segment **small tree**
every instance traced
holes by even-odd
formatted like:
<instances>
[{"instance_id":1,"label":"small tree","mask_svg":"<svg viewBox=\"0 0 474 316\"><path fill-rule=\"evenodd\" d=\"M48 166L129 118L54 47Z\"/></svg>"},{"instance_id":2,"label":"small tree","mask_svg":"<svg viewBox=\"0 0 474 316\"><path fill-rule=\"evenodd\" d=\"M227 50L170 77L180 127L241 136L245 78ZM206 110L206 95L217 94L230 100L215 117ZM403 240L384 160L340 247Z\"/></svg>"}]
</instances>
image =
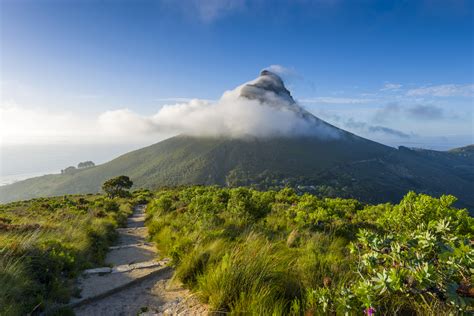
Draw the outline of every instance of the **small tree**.
<instances>
[{"instance_id":1,"label":"small tree","mask_svg":"<svg viewBox=\"0 0 474 316\"><path fill-rule=\"evenodd\" d=\"M95 165L95 163L91 161L83 161L85 162L80 162L77 167L80 169L84 168L88 168L96 166Z\"/></svg>"},{"instance_id":2,"label":"small tree","mask_svg":"<svg viewBox=\"0 0 474 316\"><path fill-rule=\"evenodd\" d=\"M108 197L112 198L117 197L125 197L129 194L128 190L132 187L133 183L128 176L123 175L110 179L103 183L102 188L102 190L106 193Z\"/></svg>"},{"instance_id":3,"label":"small tree","mask_svg":"<svg viewBox=\"0 0 474 316\"><path fill-rule=\"evenodd\" d=\"M70 166L66 168L62 170L61 169L61 174L72 174L76 172L77 171L76 167L72 166Z\"/></svg>"}]
</instances>

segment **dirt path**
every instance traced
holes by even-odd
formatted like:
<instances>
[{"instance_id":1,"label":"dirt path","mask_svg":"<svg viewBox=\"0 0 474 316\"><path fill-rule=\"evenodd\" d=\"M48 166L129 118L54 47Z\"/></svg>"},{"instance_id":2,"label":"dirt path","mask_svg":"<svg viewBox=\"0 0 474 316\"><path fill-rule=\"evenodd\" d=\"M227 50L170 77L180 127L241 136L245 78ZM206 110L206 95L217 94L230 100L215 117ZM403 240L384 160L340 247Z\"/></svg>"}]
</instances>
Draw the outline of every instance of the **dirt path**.
<instances>
[{"instance_id":1,"label":"dirt path","mask_svg":"<svg viewBox=\"0 0 474 316\"><path fill-rule=\"evenodd\" d=\"M171 286L170 281L173 275L173 270L167 266L169 260L165 258L160 260L153 244L146 241L147 235L147 229L144 224L145 217L143 205L136 207L132 216L128 219L127 228L118 229L119 237L117 245L111 247L106 259L106 263L111 266L86 270L78 280L81 291L81 298L75 299L71 302L76 315L163 315L208 315L207 310L190 292L179 286Z\"/></svg>"}]
</instances>

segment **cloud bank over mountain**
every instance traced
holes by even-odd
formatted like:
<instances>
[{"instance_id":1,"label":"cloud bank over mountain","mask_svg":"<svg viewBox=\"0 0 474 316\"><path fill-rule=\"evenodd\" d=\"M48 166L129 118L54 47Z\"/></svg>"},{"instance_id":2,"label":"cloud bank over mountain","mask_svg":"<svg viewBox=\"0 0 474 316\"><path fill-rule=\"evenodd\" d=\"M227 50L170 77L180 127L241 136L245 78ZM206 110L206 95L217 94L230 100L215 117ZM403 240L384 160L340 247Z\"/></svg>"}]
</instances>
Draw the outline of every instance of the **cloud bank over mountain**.
<instances>
[{"instance_id":1,"label":"cloud bank over mountain","mask_svg":"<svg viewBox=\"0 0 474 316\"><path fill-rule=\"evenodd\" d=\"M33 143L37 144L66 143L146 143L155 142L177 134L183 134L199 136L256 137L311 135L324 138L338 137L340 133L338 129L315 117L297 104L278 75L269 71L263 71L259 77L232 90L224 92L218 101L195 99L174 99L175 103L162 106L154 115L142 115L127 108L103 112L94 117L70 112L52 112L39 109L22 107L14 103L1 105L0 110L2 124L0 124L1 140L4 145ZM272 66L272 70L281 72L285 69Z\"/></svg>"},{"instance_id":2,"label":"cloud bank over mountain","mask_svg":"<svg viewBox=\"0 0 474 316\"><path fill-rule=\"evenodd\" d=\"M161 103L157 112L144 115L128 108L124 108L102 112L81 111L79 107L75 112L37 107L27 107L8 100L0 103L0 146L35 144L120 144L147 145L178 134L184 134L201 136L254 137L309 135L325 138L340 137L344 132L327 123L333 124L355 134L393 146L415 144L421 146L426 142L433 143L433 137L446 136L446 131L451 131L449 137L460 140L453 143L451 139L446 147L464 144L467 133L460 123L454 131L452 122L462 120L467 123L472 112L464 113L441 102L420 97L406 99L408 88L403 84L386 83L380 91L373 94L320 96L299 99L296 103L280 77L291 80L300 77L293 69L272 64L255 79L226 92L217 100L178 98L154 99ZM311 112L299 105L304 104Z\"/></svg>"},{"instance_id":3,"label":"cloud bank over mountain","mask_svg":"<svg viewBox=\"0 0 474 316\"><path fill-rule=\"evenodd\" d=\"M213 102L195 99L188 102L164 106L155 114L149 117L144 117L126 109L107 112L99 116L99 124L107 133L130 132L129 128L137 128L139 132L148 133L186 134L186 135L241 137L253 136L258 137L310 135L325 138L340 137L339 130L318 119L298 105L294 100L279 76L272 72L264 70L257 79L244 84L233 90L225 92L217 102Z\"/></svg>"}]
</instances>

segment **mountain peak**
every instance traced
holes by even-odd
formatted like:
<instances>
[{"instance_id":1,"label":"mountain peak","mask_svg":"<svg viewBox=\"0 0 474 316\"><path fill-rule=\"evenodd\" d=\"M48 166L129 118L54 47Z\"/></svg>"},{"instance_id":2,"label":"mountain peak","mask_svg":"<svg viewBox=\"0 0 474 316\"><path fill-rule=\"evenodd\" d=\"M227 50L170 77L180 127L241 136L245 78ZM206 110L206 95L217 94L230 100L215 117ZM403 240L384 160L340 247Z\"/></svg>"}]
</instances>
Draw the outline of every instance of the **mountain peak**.
<instances>
[{"instance_id":1,"label":"mountain peak","mask_svg":"<svg viewBox=\"0 0 474 316\"><path fill-rule=\"evenodd\" d=\"M283 80L276 74L268 70L262 70L259 77L252 81L247 83L242 86L240 92L240 96L244 97L251 100L258 100L261 102L265 102L269 100L277 100L279 99L290 104L294 104L295 102L289 90L285 86Z\"/></svg>"},{"instance_id":2,"label":"mountain peak","mask_svg":"<svg viewBox=\"0 0 474 316\"><path fill-rule=\"evenodd\" d=\"M282 86L284 86L283 80L282 80L280 76L279 76L275 73L265 69L261 71L259 77L261 77L268 76L272 78L276 81Z\"/></svg>"}]
</instances>

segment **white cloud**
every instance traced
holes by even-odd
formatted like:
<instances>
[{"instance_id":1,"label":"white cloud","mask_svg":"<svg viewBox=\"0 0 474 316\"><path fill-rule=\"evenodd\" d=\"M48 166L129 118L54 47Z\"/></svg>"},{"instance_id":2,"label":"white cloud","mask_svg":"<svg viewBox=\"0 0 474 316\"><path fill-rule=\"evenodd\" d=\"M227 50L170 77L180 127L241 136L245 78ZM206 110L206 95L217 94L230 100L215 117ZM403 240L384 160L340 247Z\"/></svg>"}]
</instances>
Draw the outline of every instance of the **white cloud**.
<instances>
[{"instance_id":1,"label":"white cloud","mask_svg":"<svg viewBox=\"0 0 474 316\"><path fill-rule=\"evenodd\" d=\"M183 0L179 1L171 0L158 0L164 7L164 9L171 10L175 10L177 9L183 14L190 17L197 18L203 22L207 23L211 23L230 14L244 10L247 6L247 0Z\"/></svg>"},{"instance_id":2,"label":"white cloud","mask_svg":"<svg viewBox=\"0 0 474 316\"><path fill-rule=\"evenodd\" d=\"M392 83L385 83L383 87L379 90L384 91L399 90L402 86L402 84Z\"/></svg>"},{"instance_id":3,"label":"white cloud","mask_svg":"<svg viewBox=\"0 0 474 316\"><path fill-rule=\"evenodd\" d=\"M44 109L23 107L18 105L13 102L3 102L0 106L0 144L36 143L61 142L67 142L73 139L77 141L83 138L90 138L95 132L94 127L90 125L89 119L65 112L51 112Z\"/></svg>"},{"instance_id":4,"label":"white cloud","mask_svg":"<svg viewBox=\"0 0 474 316\"><path fill-rule=\"evenodd\" d=\"M107 111L104 113L100 114L97 120L98 126L100 131L107 135L125 136L135 134L144 134L148 132L153 128L153 124L150 118L143 116L141 116L134 112L128 109L118 109L120 110Z\"/></svg>"},{"instance_id":5,"label":"white cloud","mask_svg":"<svg viewBox=\"0 0 474 316\"><path fill-rule=\"evenodd\" d=\"M387 140L388 139L404 139L412 137L415 135L413 132L407 133L397 128L389 127L388 126L374 125L368 122L368 118L364 118L359 112L354 113L329 111L321 110L318 114L323 118L335 125L362 136L372 139L375 137Z\"/></svg>"},{"instance_id":6,"label":"white cloud","mask_svg":"<svg viewBox=\"0 0 474 316\"><path fill-rule=\"evenodd\" d=\"M294 69L285 67L281 65L275 64L273 65L271 65L266 68L265 69L277 74L281 76L282 75L286 75L297 76L297 72Z\"/></svg>"},{"instance_id":7,"label":"white cloud","mask_svg":"<svg viewBox=\"0 0 474 316\"><path fill-rule=\"evenodd\" d=\"M194 0L193 2L197 9L199 13L200 18L205 21L212 21L228 14L235 11L242 10L245 6L245 0Z\"/></svg>"},{"instance_id":8,"label":"white cloud","mask_svg":"<svg viewBox=\"0 0 474 316\"><path fill-rule=\"evenodd\" d=\"M374 101L374 99L362 98L356 98L336 97L315 97L317 98L312 98L297 100L302 103L315 104L360 104L372 102Z\"/></svg>"},{"instance_id":9,"label":"white cloud","mask_svg":"<svg viewBox=\"0 0 474 316\"><path fill-rule=\"evenodd\" d=\"M423 122L431 121L454 120L460 120L460 118L457 114L447 111L441 107L433 104L425 104L403 105L395 102L391 102L382 107L378 108L374 114L373 119L374 122L388 122L401 119L405 121L411 120L418 123Z\"/></svg>"},{"instance_id":10,"label":"white cloud","mask_svg":"<svg viewBox=\"0 0 474 316\"><path fill-rule=\"evenodd\" d=\"M462 84L464 85L456 84L445 84L441 85L431 86L426 87L422 87L408 90L407 93L408 96L426 96L447 97L454 97L458 96L465 97L470 97L474 95L474 84Z\"/></svg>"},{"instance_id":11,"label":"white cloud","mask_svg":"<svg viewBox=\"0 0 474 316\"><path fill-rule=\"evenodd\" d=\"M154 115L144 116L127 109L119 109L87 116L79 116L72 112L52 113L44 109L29 108L13 104L0 106L0 131L1 139L4 144L53 143L109 143L152 142L177 134L185 134L210 136L223 135L233 137L253 136L262 137L273 135L316 134L322 137L335 136L335 132L329 127L319 121L303 119L306 112L289 97L264 87L273 79L267 75L250 82L250 86L242 85L234 90L225 92L218 101L193 99L178 103L165 105ZM242 87L247 87L246 92L255 98L245 98L240 95ZM258 86L257 81L261 79L262 87Z\"/></svg>"},{"instance_id":12,"label":"white cloud","mask_svg":"<svg viewBox=\"0 0 474 316\"><path fill-rule=\"evenodd\" d=\"M167 103L152 115L143 115L126 108L97 113L81 114L77 111L51 111L45 108L37 108L6 102L0 103L0 143L5 144L56 144L60 143L77 144L143 144L157 142L167 137L182 133L196 135L225 135L235 137L248 135L261 136L315 133L315 126L300 118L305 111L291 100L271 91L261 91L252 85L249 93L258 93L253 100L240 97L242 85L234 90L225 92L219 100L209 100L182 98L169 98L155 99ZM442 104L414 103L410 106L403 103L391 103L382 107L378 106L378 102L389 99L374 95L363 97L354 97L319 97L302 99L300 102L309 106L319 115L330 122L370 138L375 133L402 137L400 130L414 130L419 136L425 132L432 134L454 130L459 133L466 133L466 124L453 124L453 119L460 116L450 112ZM415 96L430 94L447 96L465 94L473 89L473 85L442 85L413 89L407 92L413 95L408 98L406 94L400 96L412 102ZM321 123L317 133L322 136L334 136L331 130ZM288 72L287 68L279 65L273 65L267 68L280 73ZM358 128L349 118L357 118L357 122L366 122L364 126ZM325 108L329 110L331 115L317 112ZM343 116L347 111L346 119L338 118ZM371 129L370 122L375 123ZM436 125L431 124L436 119ZM367 106L359 105L371 103Z\"/></svg>"},{"instance_id":13,"label":"white cloud","mask_svg":"<svg viewBox=\"0 0 474 316\"><path fill-rule=\"evenodd\" d=\"M175 97L171 97L167 98L158 98L154 99L155 101L162 102L174 102L178 103L191 102L189 101L196 99L194 98ZM202 100L211 102L215 102L218 100L206 99L200 99Z\"/></svg>"},{"instance_id":14,"label":"white cloud","mask_svg":"<svg viewBox=\"0 0 474 316\"><path fill-rule=\"evenodd\" d=\"M286 135L315 133L315 127L312 122L304 120L299 116L300 111L304 111L295 104L289 104L287 100L266 91L264 97L264 101L240 97L241 86L234 90L225 92L218 102L195 99L188 102L164 106L155 114L149 117L140 116L128 110L118 110L102 114L99 121L104 130L110 133L124 132L121 126L141 126L140 133L151 133L186 134L204 136L210 136L223 135L233 137L241 137L250 136L265 137L273 135ZM326 137L333 132L322 126L317 132L319 136Z\"/></svg>"}]
</instances>

